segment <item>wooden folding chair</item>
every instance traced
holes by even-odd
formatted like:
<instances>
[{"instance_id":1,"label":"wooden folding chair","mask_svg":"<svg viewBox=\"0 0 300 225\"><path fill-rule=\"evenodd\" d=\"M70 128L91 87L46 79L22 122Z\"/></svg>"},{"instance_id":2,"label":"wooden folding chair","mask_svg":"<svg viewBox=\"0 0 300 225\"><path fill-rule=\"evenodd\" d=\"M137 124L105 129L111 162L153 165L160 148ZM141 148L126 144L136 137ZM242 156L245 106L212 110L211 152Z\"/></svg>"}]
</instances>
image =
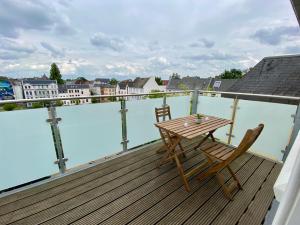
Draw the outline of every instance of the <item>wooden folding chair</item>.
<instances>
[{"instance_id":1,"label":"wooden folding chair","mask_svg":"<svg viewBox=\"0 0 300 225\"><path fill-rule=\"evenodd\" d=\"M222 143L216 142L207 143L200 148L206 157L211 166L209 167L207 171L199 175L197 179L201 180L211 175L215 175L222 188L224 193L226 197L232 200L231 192L236 188L243 189L238 179L231 168L229 164L240 156L248 150L256 140L264 128L264 124L259 124L257 128L247 130L247 131L239 145L235 148ZM232 177L234 181L228 185L225 184L224 177L220 172L223 168L227 168Z\"/></svg>"},{"instance_id":2,"label":"wooden folding chair","mask_svg":"<svg viewBox=\"0 0 300 225\"><path fill-rule=\"evenodd\" d=\"M170 107L168 106L160 108L155 108L155 111L156 121L159 122L166 120L171 120L171 116ZM168 139L173 138L175 138L176 137L171 135L170 137L169 137L167 133L164 130L160 129L159 128L160 135L162 140L164 144L163 148L158 149L157 152L158 153L165 152L166 150L166 148L170 148L171 144L171 141ZM181 151L184 152L184 150L180 142L178 144ZM185 157L184 153L183 154Z\"/></svg>"}]
</instances>

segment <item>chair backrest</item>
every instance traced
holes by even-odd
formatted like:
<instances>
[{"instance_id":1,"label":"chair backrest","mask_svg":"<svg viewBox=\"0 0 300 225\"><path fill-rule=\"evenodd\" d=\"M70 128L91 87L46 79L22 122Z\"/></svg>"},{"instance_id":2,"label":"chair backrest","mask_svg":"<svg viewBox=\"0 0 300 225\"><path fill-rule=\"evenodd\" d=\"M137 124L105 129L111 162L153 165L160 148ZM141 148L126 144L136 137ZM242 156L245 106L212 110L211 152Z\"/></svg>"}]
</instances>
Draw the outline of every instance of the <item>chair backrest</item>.
<instances>
[{"instance_id":1,"label":"chair backrest","mask_svg":"<svg viewBox=\"0 0 300 225\"><path fill-rule=\"evenodd\" d=\"M168 106L160 108L155 108L156 121L159 122L163 121L159 118L171 119L171 116L170 107Z\"/></svg>"},{"instance_id":2,"label":"chair backrest","mask_svg":"<svg viewBox=\"0 0 300 225\"><path fill-rule=\"evenodd\" d=\"M228 160L230 162L232 161L241 155L249 149L260 135L264 127L264 124L259 124L258 127L257 127L253 129L248 129L239 145L234 151L234 152L226 161Z\"/></svg>"}]
</instances>

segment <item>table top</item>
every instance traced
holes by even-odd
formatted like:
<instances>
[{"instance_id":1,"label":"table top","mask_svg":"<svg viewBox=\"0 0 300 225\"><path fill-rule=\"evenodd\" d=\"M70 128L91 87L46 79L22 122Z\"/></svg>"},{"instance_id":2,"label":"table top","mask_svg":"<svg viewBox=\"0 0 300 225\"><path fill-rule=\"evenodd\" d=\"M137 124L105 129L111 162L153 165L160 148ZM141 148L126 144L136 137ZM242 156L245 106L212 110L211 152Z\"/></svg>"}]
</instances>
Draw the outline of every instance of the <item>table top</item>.
<instances>
[{"instance_id":1,"label":"table top","mask_svg":"<svg viewBox=\"0 0 300 225\"><path fill-rule=\"evenodd\" d=\"M191 115L189 116L183 117L165 121L160 122L155 124L155 126L168 132L172 134L174 134L183 138L192 139L196 137L207 133L215 130L219 128L227 125L232 123L232 121L230 120L225 119L212 116L203 115L202 121L199 125L196 121L197 116L195 115Z\"/></svg>"}]
</instances>

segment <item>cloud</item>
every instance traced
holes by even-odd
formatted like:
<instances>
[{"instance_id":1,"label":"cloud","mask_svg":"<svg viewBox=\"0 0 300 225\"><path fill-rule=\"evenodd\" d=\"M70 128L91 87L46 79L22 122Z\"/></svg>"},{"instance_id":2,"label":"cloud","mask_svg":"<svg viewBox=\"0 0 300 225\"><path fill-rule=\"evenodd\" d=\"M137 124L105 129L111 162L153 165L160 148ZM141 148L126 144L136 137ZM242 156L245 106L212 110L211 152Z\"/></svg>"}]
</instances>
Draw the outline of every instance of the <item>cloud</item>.
<instances>
[{"instance_id":1,"label":"cloud","mask_svg":"<svg viewBox=\"0 0 300 225\"><path fill-rule=\"evenodd\" d=\"M53 57L62 57L66 54L64 54L64 50L56 47L46 42L41 42L41 44L40 42L41 46L49 51Z\"/></svg>"},{"instance_id":2,"label":"cloud","mask_svg":"<svg viewBox=\"0 0 300 225\"><path fill-rule=\"evenodd\" d=\"M1 38L0 41L0 49L8 50L9 51L19 52L30 53L28 54L35 52L36 48L28 43L20 42L13 40L5 38Z\"/></svg>"},{"instance_id":3,"label":"cloud","mask_svg":"<svg viewBox=\"0 0 300 225\"><path fill-rule=\"evenodd\" d=\"M215 44L215 42L206 38L200 38L197 42L191 43L189 46L193 48L203 47L208 48L212 48Z\"/></svg>"},{"instance_id":4,"label":"cloud","mask_svg":"<svg viewBox=\"0 0 300 225\"><path fill-rule=\"evenodd\" d=\"M277 27L263 28L257 31L250 37L258 41L263 44L272 45L277 45L281 43L285 38L287 39L295 37L300 37L300 33L299 28L298 26L281 26Z\"/></svg>"},{"instance_id":5,"label":"cloud","mask_svg":"<svg viewBox=\"0 0 300 225\"><path fill-rule=\"evenodd\" d=\"M124 49L126 45L124 40L120 38L112 36L99 32L97 33L95 33L90 39L91 44L101 49L108 49L116 51L120 51Z\"/></svg>"},{"instance_id":6,"label":"cloud","mask_svg":"<svg viewBox=\"0 0 300 225\"><path fill-rule=\"evenodd\" d=\"M56 28L64 27L64 29L69 30L68 34L70 34L70 30L73 30L65 16L61 16L61 15L49 1L19 0L0 0L0 35L7 37L16 38L19 36L21 31L30 30L38 30L47 31L51 30L56 31L62 30ZM61 34L67 34L66 32L61 32Z\"/></svg>"},{"instance_id":7,"label":"cloud","mask_svg":"<svg viewBox=\"0 0 300 225\"><path fill-rule=\"evenodd\" d=\"M121 76L125 76L139 73L144 71L144 67L135 63L123 62L122 63L118 63L106 64L104 67L105 71L109 72L111 74Z\"/></svg>"},{"instance_id":8,"label":"cloud","mask_svg":"<svg viewBox=\"0 0 300 225\"><path fill-rule=\"evenodd\" d=\"M11 60L28 57L30 55L36 51L36 48L30 44L19 41L14 40L7 38L0 38L0 59L5 60Z\"/></svg>"},{"instance_id":9,"label":"cloud","mask_svg":"<svg viewBox=\"0 0 300 225\"><path fill-rule=\"evenodd\" d=\"M190 56L184 56L183 58L195 61L213 61L211 60L225 61L234 60L238 58L238 56L230 54L225 53L221 53L217 52L218 53L202 54Z\"/></svg>"}]
</instances>

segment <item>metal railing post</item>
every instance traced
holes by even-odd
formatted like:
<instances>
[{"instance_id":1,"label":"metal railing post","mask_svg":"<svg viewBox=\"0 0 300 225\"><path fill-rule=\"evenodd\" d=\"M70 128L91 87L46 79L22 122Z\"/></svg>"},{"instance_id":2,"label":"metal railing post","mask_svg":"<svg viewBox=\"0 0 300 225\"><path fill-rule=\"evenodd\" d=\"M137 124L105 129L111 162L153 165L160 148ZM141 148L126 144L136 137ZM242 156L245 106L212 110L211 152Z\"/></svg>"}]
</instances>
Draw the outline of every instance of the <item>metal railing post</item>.
<instances>
[{"instance_id":1,"label":"metal railing post","mask_svg":"<svg viewBox=\"0 0 300 225\"><path fill-rule=\"evenodd\" d=\"M53 102L50 102L49 106L47 107L48 109L48 113L49 119L46 120L50 125L52 133L55 148L57 160L53 163L58 164L59 169L60 173L64 173L66 170L66 164L65 162L69 159L65 158L64 157L63 147L62 145L60 133L58 125L58 122L61 121L61 118L57 118L56 110L55 106Z\"/></svg>"},{"instance_id":2,"label":"metal railing post","mask_svg":"<svg viewBox=\"0 0 300 225\"><path fill-rule=\"evenodd\" d=\"M283 159L283 161L285 161L291 149L298 134L300 129L300 102L297 108L296 113L297 114L293 115L294 119L294 124L292 132L290 138L289 143L284 152Z\"/></svg>"},{"instance_id":3,"label":"metal railing post","mask_svg":"<svg viewBox=\"0 0 300 225\"><path fill-rule=\"evenodd\" d=\"M121 114L122 130L122 140L121 144L123 145L123 151L127 151L128 150L127 148L127 144L129 141L127 139L127 126L126 113L128 110L126 108L126 101L123 99L121 99L121 108L120 112Z\"/></svg>"},{"instance_id":4,"label":"metal railing post","mask_svg":"<svg viewBox=\"0 0 300 225\"><path fill-rule=\"evenodd\" d=\"M166 107L167 106L166 99L166 94L164 94L163 97L163 102L162 107ZM165 115L163 115L163 121L165 121Z\"/></svg>"},{"instance_id":5,"label":"metal railing post","mask_svg":"<svg viewBox=\"0 0 300 225\"><path fill-rule=\"evenodd\" d=\"M191 103L190 114L193 115L191 114L195 114L197 113L198 97L198 91L197 89L193 91L191 99Z\"/></svg>"},{"instance_id":6,"label":"metal railing post","mask_svg":"<svg viewBox=\"0 0 300 225\"><path fill-rule=\"evenodd\" d=\"M234 136L233 134L233 130L235 123L235 121L237 109L239 109L238 105L239 99L236 97L233 101L233 105L231 106L232 110L232 113L231 118L232 124L231 124L229 129L229 133L226 133L226 134L228 137L228 142L226 143L231 144L231 141Z\"/></svg>"}]
</instances>

